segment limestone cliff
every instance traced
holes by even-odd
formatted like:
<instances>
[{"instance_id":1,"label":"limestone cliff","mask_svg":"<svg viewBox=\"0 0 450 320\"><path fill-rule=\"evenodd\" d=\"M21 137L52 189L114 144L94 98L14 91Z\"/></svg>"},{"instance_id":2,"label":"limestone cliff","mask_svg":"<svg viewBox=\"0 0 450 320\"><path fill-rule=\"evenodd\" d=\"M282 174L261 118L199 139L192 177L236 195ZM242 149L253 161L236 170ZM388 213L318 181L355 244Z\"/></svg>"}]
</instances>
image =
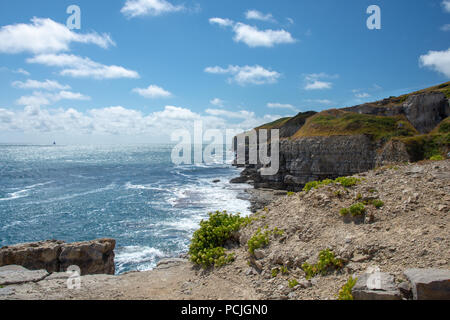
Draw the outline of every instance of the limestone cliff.
<instances>
[{"instance_id":1,"label":"limestone cliff","mask_svg":"<svg viewBox=\"0 0 450 320\"><path fill-rule=\"evenodd\" d=\"M399 97L393 97L376 102L337 110L328 110L317 114L314 112L302 113L292 118L284 118L255 129L280 129L280 168L277 174L272 176L264 176L260 174L261 165L246 164L241 177L233 180L234 183L250 182L257 188L271 188L298 191L309 181L351 175L370 170L376 167L392 163L415 161L426 159L432 156L445 156L449 151L450 144L448 118L450 114L450 82L442 85ZM247 154L249 149L248 141L246 141ZM447 124L437 130L442 123ZM237 147L235 138L235 152Z\"/></svg>"}]
</instances>

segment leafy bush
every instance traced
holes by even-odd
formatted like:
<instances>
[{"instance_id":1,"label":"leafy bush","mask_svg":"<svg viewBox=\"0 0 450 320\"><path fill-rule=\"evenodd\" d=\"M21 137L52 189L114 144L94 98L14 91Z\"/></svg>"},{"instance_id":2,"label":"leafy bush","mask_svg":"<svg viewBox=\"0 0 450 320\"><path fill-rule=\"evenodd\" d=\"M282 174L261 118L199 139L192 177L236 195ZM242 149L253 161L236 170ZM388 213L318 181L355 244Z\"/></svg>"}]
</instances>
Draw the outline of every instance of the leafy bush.
<instances>
[{"instance_id":1,"label":"leafy bush","mask_svg":"<svg viewBox=\"0 0 450 320\"><path fill-rule=\"evenodd\" d=\"M349 209L349 210L353 217L358 216L365 214L366 212L366 208L363 203L355 203L357 204L353 204Z\"/></svg>"},{"instance_id":2,"label":"leafy bush","mask_svg":"<svg viewBox=\"0 0 450 320\"><path fill-rule=\"evenodd\" d=\"M350 214L350 212L348 208L342 208L340 211L340 215L343 216L348 216L346 215Z\"/></svg>"},{"instance_id":3,"label":"leafy bush","mask_svg":"<svg viewBox=\"0 0 450 320\"><path fill-rule=\"evenodd\" d=\"M289 197L291 197L295 195L295 192L288 192L287 195Z\"/></svg>"},{"instance_id":4,"label":"leafy bush","mask_svg":"<svg viewBox=\"0 0 450 320\"><path fill-rule=\"evenodd\" d=\"M219 267L231 262L234 260L234 256L225 254L224 244L231 238L233 232L237 231L243 226L248 224L251 222L251 218L244 218L237 215L228 214L226 211L222 212L217 211L217 212L209 214L209 220L203 221L200 222L200 228L194 233L189 251L190 258L192 262L205 268L212 266Z\"/></svg>"},{"instance_id":5,"label":"leafy bush","mask_svg":"<svg viewBox=\"0 0 450 320\"><path fill-rule=\"evenodd\" d=\"M355 185L362 181L360 179L353 177L341 177L334 180L328 179L326 179L322 181L316 181L308 182L303 189L303 191L308 192L313 189L318 189L318 188L332 184L340 184L345 187L350 187Z\"/></svg>"},{"instance_id":6,"label":"leafy bush","mask_svg":"<svg viewBox=\"0 0 450 320\"><path fill-rule=\"evenodd\" d=\"M255 250L266 246L269 244L270 240L269 238L271 233L269 230L262 232L260 227L257 232L250 238L248 242L249 252L253 255Z\"/></svg>"},{"instance_id":7,"label":"leafy bush","mask_svg":"<svg viewBox=\"0 0 450 320\"><path fill-rule=\"evenodd\" d=\"M341 289L339 292L338 296L338 300L354 300L354 299L352 295L352 290L354 286L355 286L357 282L357 278L350 277L347 282Z\"/></svg>"},{"instance_id":8,"label":"leafy bush","mask_svg":"<svg viewBox=\"0 0 450 320\"><path fill-rule=\"evenodd\" d=\"M288 268L284 266L283 265L280 269L282 274L285 275L289 274Z\"/></svg>"},{"instance_id":9,"label":"leafy bush","mask_svg":"<svg viewBox=\"0 0 450 320\"><path fill-rule=\"evenodd\" d=\"M272 268L271 274L273 278L277 277L278 273L279 273L279 269L278 268L274 268L273 270Z\"/></svg>"},{"instance_id":10,"label":"leafy bush","mask_svg":"<svg viewBox=\"0 0 450 320\"><path fill-rule=\"evenodd\" d=\"M339 269L343 267L343 261L335 258L335 254L329 249L325 249L319 253L319 260L316 264L312 265L305 263L302 266L303 271L306 273L306 279L310 279L314 277L319 274L326 275L329 269Z\"/></svg>"},{"instance_id":11,"label":"leafy bush","mask_svg":"<svg viewBox=\"0 0 450 320\"><path fill-rule=\"evenodd\" d=\"M430 160L435 161L440 161L445 160L443 156L441 155L435 155L431 157Z\"/></svg>"},{"instance_id":12,"label":"leafy bush","mask_svg":"<svg viewBox=\"0 0 450 320\"><path fill-rule=\"evenodd\" d=\"M371 204L376 208L378 209L384 206L384 202L378 199L376 200L372 200Z\"/></svg>"},{"instance_id":13,"label":"leafy bush","mask_svg":"<svg viewBox=\"0 0 450 320\"><path fill-rule=\"evenodd\" d=\"M288 281L289 286L291 289L297 286L298 285L299 285L298 281L296 279L292 279Z\"/></svg>"}]
</instances>

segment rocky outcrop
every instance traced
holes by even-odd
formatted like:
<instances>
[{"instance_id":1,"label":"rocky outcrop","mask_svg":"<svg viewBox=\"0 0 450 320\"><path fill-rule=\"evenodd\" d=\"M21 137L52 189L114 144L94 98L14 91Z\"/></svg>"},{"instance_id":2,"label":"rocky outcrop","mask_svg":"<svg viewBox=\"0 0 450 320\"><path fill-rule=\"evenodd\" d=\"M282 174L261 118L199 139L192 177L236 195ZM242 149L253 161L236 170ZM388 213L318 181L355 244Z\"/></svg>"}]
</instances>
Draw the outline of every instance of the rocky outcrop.
<instances>
[{"instance_id":1,"label":"rocky outcrop","mask_svg":"<svg viewBox=\"0 0 450 320\"><path fill-rule=\"evenodd\" d=\"M364 114L386 116L404 115L420 133L428 133L434 129L438 124L450 115L450 109L449 102L444 93L438 92L429 92L409 96L403 104L397 105L385 105L385 100L375 103L369 103L348 108L342 110Z\"/></svg>"},{"instance_id":2,"label":"rocky outcrop","mask_svg":"<svg viewBox=\"0 0 450 320\"><path fill-rule=\"evenodd\" d=\"M394 276L387 273L378 272L374 273L366 273L359 277L356 284L352 290L352 294L355 300L401 300L402 296L394 281Z\"/></svg>"},{"instance_id":3,"label":"rocky outcrop","mask_svg":"<svg viewBox=\"0 0 450 320\"><path fill-rule=\"evenodd\" d=\"M86 242L68 243L61 241L52 240L33 243L20 244L12 246L7 246L0 249L0 266L17 265L21 266L30 270L45 270L50 273L57 272L65 272L68 267L72 265L76 265L80 268L83 275L92 274L115 274L114 257L115 240L111 239L100 239Z\"/></svg>"},{"instance_id":4,"label":"rocky outcrop","mask_svg":"<svg viewBox=\"0 0 450 320\"><path fill-rule=\"evenodd\" d=\"M264 176L260 174L261 165L248 164L248 142L246 146L246 165L240 165L246 168L239 178L235 178L232 182L254 184L255 188L264 188L283 189L293 191L300 191L307 182L356 174L389 164L418 161L415 148L408 149L406 144L399 139L375 139L368 135L354 134L319 136L302 136L298 138L285 136L287 132L291 133L294 127L301 128L307 119L303 118L295 122L295 117L284 124L294 121L297 125L289 127L290 131L285 130L281 136L283 126L280 127L280 165L278 173L272 176ZM378 116L397 116L401 115L411 123L419 133L429 133L450 115L450 109L449 102L444 93L432 91L405 96L403 102L393 103L392 99L387 99L374 103L370 103L343 109L345 111ZM402 127L398 127L398 131L402 132Z\"/></svg>"},{"instance_id":5,"label":"rocky outcrop","mask_svg":"<svg viewBox=\"0 0 450 320\"><path fill-rule=\"evenodd\" d=\"M404 272L404 274L411 284L413 296L414 300L450 300L450 270L428 269L409 269Z\"/></svg>"}]
</instances>

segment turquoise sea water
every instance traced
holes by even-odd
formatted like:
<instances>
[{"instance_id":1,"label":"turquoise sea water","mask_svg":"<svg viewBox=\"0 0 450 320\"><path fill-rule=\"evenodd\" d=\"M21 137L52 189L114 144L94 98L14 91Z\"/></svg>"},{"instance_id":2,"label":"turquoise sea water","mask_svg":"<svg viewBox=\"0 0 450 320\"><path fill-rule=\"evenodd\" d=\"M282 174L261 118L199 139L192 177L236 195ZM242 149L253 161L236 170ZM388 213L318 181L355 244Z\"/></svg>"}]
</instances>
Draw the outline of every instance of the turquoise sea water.
<instances>
[{"instance_id":1,"label":"turquoise sea water","mask_svg":"<svg viewBox=\"0 0 450 320\"><path fill-rule=\"evenodd\" d=\"M109 237L117 239L116 256L116 268L118 273L134 270L149 270L162 258L175 256L187 251L190 238L200 222L210 211L223 210L248 214L248 201L237 198L247 186L229 184L229 180L239 174L238 170L220 161L213 165L173 165L170 159L172 145L120 146L34 146L0 145L0 246L51 239L70 241L80 241ZM220 179L220 183L212 183L216 179Z\"/></svg>"}]
</instances>

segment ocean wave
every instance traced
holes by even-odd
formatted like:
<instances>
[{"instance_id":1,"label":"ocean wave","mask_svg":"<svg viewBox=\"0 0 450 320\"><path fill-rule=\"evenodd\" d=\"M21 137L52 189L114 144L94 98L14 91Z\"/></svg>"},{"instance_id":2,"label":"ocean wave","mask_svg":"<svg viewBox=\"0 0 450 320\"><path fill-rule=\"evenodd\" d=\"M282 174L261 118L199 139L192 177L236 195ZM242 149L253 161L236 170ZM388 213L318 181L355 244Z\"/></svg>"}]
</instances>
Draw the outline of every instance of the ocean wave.
<instances>
[{"instance_id":1,"label":"ocean wave","mask_svg":"<svg viewBox=\"0 0 450 320\"><path fill-rule=\"evenodd\" d=\"M153 247L143 246L124 246L126 247L121 247L116 250L115 261L117 269L116 272L121 273L129 269L129 265L137 265L137 271L143 271L150 270L154 268L159 260L169 256L161 250Z\"/></svg>"},{"instance_id":2,"label":"ocean wave","mask_svg":"<svg viewBox=\"0 0 450 320\"><path fill-rule=\"evenodd\" d=\"M0 198L0 201L6 201L23 198L28 196L30 191L40 186L44 186L55 182L53 181L49 181L49 182L33 184L33 185L23 187L23 189L19 188L12 188L19 191L12 192L8 194L9 196L5 198Z\"/></svg>"},{"instance_id":3,"label":"ocean wave","mask_svg":"<svg viewBox=\"0 0 450 320\"><path fill-rule=\"evenodd\" d=\"M166 191L166 189L160 187L156 187L152 185L135 185L130 182L128 182L125 184L125 188L128 190L147 190L162 191Z\"/></svg>"}]
</instances>

